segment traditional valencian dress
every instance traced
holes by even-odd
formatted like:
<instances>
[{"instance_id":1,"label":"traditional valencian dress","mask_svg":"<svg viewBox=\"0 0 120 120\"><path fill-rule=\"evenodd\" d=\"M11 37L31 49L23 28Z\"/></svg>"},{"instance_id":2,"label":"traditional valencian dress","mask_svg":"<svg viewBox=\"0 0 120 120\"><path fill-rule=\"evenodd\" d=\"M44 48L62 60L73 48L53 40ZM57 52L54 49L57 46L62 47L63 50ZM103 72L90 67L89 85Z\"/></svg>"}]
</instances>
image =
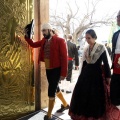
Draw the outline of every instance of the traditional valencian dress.
<instances>
[{"instance_id":1,"label":"traditional valencian dress","mask_svg":"<svg viewBox=\"0 0 120 120\"><path fill-rule=\"evenodd\" d=\"M71 116L72 120L120 120L118 117L120 117L119 114L120 113L118 109L110 104L110 102L108 98L108 91L106 83L105 78L110 78L111 76L110 66L109 66L105 48L103 45L96 43L95 44L91 52L89 46L89 44L87 47L84 52L83 59L83 64L82 69L75 87L73 93L70 105L69 114ZM115 118L114 118L114 113L118 114L117 119ZM102 63L104 66L104 71L103 73Z\"/></svg>"}]
</instances>

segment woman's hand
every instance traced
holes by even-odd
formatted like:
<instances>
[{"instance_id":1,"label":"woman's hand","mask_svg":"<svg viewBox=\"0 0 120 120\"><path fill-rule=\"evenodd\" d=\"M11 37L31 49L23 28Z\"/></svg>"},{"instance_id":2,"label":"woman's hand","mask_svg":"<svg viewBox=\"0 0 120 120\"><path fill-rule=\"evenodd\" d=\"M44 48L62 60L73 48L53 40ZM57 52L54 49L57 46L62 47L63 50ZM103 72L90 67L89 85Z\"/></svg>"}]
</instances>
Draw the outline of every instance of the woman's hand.
<instances>
[{"instance_id":1,"label":"woman's hand","mask_svg":"<svg viewBox=\"0 0 120 120\"><path fill-rule=\"evenodd\" d=\"M60 81L65 79L65 77L61 76L60 77Z\"/></svg>"},{"instance_id":2,"label":"woman's hand","mask_svg":"<svg viewBox=\"0 0 120 120\"><path fill-rule=\"evenodd\" d=\"M108 86L109 84L110 86L111 78L106 78L106 82Z\"/></svg>"}]
</instances>

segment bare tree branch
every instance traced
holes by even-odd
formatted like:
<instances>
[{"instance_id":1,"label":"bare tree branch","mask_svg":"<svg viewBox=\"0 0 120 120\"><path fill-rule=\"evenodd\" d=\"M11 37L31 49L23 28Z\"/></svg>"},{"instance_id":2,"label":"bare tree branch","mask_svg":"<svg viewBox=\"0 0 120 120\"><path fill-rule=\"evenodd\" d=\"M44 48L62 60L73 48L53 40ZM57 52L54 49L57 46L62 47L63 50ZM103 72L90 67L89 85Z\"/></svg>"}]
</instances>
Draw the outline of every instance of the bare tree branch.
<instances>
[{"instance_id":1,"label":"bare tree branch","mask_svg":"<svg viewBox=\"0 0 120 120\"><path fill-rule=\"evenodd\" d=\"M77 0L75 0L76 12L73 11L72 6L69 5L71 4L67 2L66 5L67 3L68 9L67 7L68 13L64 13L60 15L58 15L56 11L54 15L51 15L51 23L55 25L55 26L59 26L63 32L64 35L71 34L69 33L73 34L74 40L76 41L82 34L86 29L95 27L99 27L104 24L105 25L110 25L112 20L112 17L107 15L100 19L95 21L94 16L97 11L97 7L99 3L102 0L98 0L90 2L90 0L87 1L87 3L85 3L86 8L86 12L87 13L83 14L78 15L78 14L80 11L80 7L78 7L78 5L76 1ZM66 18L65 16L66 14ZM91 8L93 9L90 9Z\"/></svg>"},{"instance_id":2,"label":"bare tree branch","mask_svg":"<svg viewBox=\"0 0 120 120\"><path fill-rule=\"evenodd\" d=\"M76 0L75 1L75 3L77 10L73 16L73 18L78 14L79 10L79 8L77 4Z\"/></svg>"}]
</instances>

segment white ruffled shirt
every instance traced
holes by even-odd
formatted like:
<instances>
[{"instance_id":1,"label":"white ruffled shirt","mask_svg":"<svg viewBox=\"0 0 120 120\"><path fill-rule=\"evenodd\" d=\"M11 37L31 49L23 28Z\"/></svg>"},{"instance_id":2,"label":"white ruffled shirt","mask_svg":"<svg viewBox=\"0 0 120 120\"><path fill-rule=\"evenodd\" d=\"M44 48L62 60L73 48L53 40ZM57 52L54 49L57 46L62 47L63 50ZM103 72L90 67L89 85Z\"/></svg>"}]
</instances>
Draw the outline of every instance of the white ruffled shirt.
<instances>
[{"instance_id":1,"label":"white ruffled shirt","mask_svg":"<svg viewBox=\"0 0 120 120\"><path fill-rule=\"evenodd\" d=\"M120 32L119 34L116 45L115 54L120 54Z\"/></svg>"}]
</instances>

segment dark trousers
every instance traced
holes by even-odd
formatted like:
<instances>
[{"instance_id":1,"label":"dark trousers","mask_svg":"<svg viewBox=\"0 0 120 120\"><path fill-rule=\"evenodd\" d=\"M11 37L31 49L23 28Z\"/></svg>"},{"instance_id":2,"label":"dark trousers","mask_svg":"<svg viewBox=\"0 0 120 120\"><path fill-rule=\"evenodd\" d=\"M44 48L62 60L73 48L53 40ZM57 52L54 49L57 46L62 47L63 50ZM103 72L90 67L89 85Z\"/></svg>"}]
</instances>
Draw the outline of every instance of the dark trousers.
<instances>
[{"instance_id":1,"label":"dark trousers","mask_svg":"<svg viewBox=\"0 0 120 120\"><path fill-rule=\"evenodd\" d=\"M120 105L120 74L113 74L111 80L110 90L110 94L111 102L112 104L118 106L116 105Z\"/></svg>"},{"instance_id":2,"label":"dark trousers","mask_svg":"<svg viewBox=\"0 0 120 120\"><path fill-rule=\"evenodd\" d=\"M48 82L48 96L51 97L55 97L56 92L60 92L60 89L58 85L60 78L60 73L61 69L59 68L55 68L53 69L46 69L46 73Z\"/></svg>"},{"instance_id":3,"label":"dark trousers","mask_svg":"<svg viewBox=\"0 0 120 120\"><path fill-rule=\"evenodd\" d=\"M71 82L72 72L73 66L73 62L74 61L70 60L68 62L68 71L67 75L66 80Z\"/></svg>"}]
</instances>

